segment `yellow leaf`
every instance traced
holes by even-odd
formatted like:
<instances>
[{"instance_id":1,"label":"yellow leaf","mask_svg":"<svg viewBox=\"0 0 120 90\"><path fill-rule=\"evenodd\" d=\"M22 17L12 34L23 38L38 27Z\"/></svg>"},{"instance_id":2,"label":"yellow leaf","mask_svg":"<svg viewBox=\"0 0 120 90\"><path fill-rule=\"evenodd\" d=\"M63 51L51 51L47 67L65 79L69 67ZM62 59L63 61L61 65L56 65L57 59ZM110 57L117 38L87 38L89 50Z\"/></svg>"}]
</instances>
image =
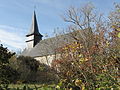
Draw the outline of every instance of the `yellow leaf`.
<instances>
[{"instance_id":1,"label":"yellow leaf","mask_svg":"<svg viewBox=\"0 0 120 90\"><path fill-rule=\"evenodd\" d=\"M109 46L111 44L107 41L106 40L106 45Z\"/></svg>"},{"instance_id":2,"label":"yellow leaf","mask_svg":"<svg viewBox=\"0 0 120 90\"><path fill-rule=\"evenodd\" d=\"M112 25L112 28L115 28L115 25Z\"/></svg>"},{"instance_id":3,"label":"yellow leaf","mask_svg":"<svg viewBox=\"0 0 120 90\"><path fill-rule=\"evenodd\" d=\"M82 84L82 90L85 90L85 86L86 85Z\"/></svg>"},{"instance_id":4,"label":"yellow leaf","mask_svg":"<svg viewBox=\"0 0 120 90\"><path fill-rule=\"evenodd\" d=\"M80 58L81 63L82 62L86 60L84 58Z\"/></svg>"},{"instance_id":5,"label":"yellow leaf","mask_svg":"<svg viewBox=\"0 0 120 90\"><path fill-rule=\"evenodd\" d=\"M77 86L81 86L82 82L81 80L77 79L75 81L75 85Z\"/></svg>"},{"instance_id":6,"label":"yellow leaf","mask_svg":"<svg viewBox=\"0 0 120 90\"><path fill-rule=\"evenodd\" d=\"M57 85L56 88L59 89L60 89L60 86Z\"/></svg>"},{"instance_id":7,"label":"yellow leaf","mask_svg":"<svg viewBox=\"0 0 120 90\"><path fill-rule=\"evenodd\" d=\"M117 28L117 31L120 31L120 28Z\"/></svg>"},{"instance_id":8,"label":"yellow leaf","mask_svg":"<svg viewBox=\"0 0 120 90\"><path fill-rule=\"evenodd\" d=\"M85 57L85 61L88 61L90 59L86 58Z\"/></svg>"},{"instance_id":9,"label":"yellow leaf","mask_svg":"<svg viewBox=\"0 0 120 90\"><path fill-rule=\"evenodd\" d=\"M81 54L79 54L79 57L83 57L83 55Z\"/></svg>"},{"instance_id":10,"label":"yellow leaf","mask_svg":"<svg viewBox=\"0 0 120 90\"><path fill-rule=\"evenodd\" d=\"M113 25L112 28L117 29L115 30L120 31L120 27Z\"/></svg>"},{"instance_id":11,"label":"yellow leaf","mask_svg":"<svg viewBox=\"0 0 120 90\"><path fill-rule=\"evenodd\" d=\"M119 31L118 36L120 39L120 33Z\"/></svg>"}]
</instances>

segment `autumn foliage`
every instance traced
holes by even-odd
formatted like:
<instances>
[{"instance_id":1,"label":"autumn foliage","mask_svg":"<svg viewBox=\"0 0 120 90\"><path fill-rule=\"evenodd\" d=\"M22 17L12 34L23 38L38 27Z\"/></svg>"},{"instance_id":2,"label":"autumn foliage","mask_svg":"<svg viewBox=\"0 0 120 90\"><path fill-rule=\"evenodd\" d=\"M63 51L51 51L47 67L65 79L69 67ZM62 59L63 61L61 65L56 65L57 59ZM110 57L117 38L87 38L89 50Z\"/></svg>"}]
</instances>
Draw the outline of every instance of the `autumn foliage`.
<instances>
[{"instance_id":1,"label":"autumn foliage","mask_svg":"<svg viewBox=\"0 0 120 90\"><path fill-rule=\"evenodd\" d=\"M69 9L68 18L70 19L64 19L68 22L74 23L72 27L70 26L69 30L73 30L75 31L75 27L80 27L81 30L79 30L80 33L77 33L79 37L80 35L81 37L81 38L74 36L72 36L75 40L75 41L65 45L57 49L57 50L60 54L60 58L56 60L53 61L53 66L57 71L58 75L60 78L60 82L57 87L59 88L63 88L77 90L86 90L84 89L91 90L96 90L96 89L100 90L104 90L114 88L115 90L119 90L120 86L120 36L119 38L120 31L119 33L120 27L120 22L117 24L110 24L109 28L106 28L106 26L100 25L100 23L95 24L95 29L90 28L88 27L87 29L83 29L85 31L82 31L82 26L83 27L79 21L77 14L74 8L73 7L70 11ZM90 21L88 21L89 26L90 25ZM79 31L77 30L76 32L77 32ZM119 15L120 17L120 14L118 14ZM82 41L81 40L83 37ZM76 18L75 16L76 14Z\"/></svg>"}]
</instances>

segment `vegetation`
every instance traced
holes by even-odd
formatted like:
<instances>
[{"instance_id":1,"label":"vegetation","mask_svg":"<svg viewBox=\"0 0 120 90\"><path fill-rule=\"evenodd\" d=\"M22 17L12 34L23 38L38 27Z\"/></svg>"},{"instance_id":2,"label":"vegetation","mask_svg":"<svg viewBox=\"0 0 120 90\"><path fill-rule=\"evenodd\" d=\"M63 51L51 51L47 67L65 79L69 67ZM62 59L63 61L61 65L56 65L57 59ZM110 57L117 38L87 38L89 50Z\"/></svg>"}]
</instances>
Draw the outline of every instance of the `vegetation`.
<instances>
[{"instance_id":1,"label":"vegetation","mask_svg":"<svg viewBox=\"0 0 120 90\"><path fill-rule=\"evenodd\" d=\"M97 13L96 15L93 5L89 4L88 4L84 6L86 7L78 8L71 7L63 18L65 22L69 22L70 23L68 27L69 35L74 39L71 43L67 42L66 42L64 46L59 47L55 52L61 54L59 60L58 58L54 60L53 59L52 68L44 64L42 64L35 60L34 58L21 56L16 56L15 53L10 52L7 48L4 48L1 44L0 49L0 90L34 90L32 89L39 90L55 90L53 89L62 90L115 90L119 90L120 88L120 6L119 4L115 4L115 10L110 13L109 17L109 21L104 18L104 20L102 15ZM51 86L47 84L49 84L54 84ZM17 84L22 84L20 85L22 86L18 85ZM42 85L37 85L37 84L41 84Z\"/></svg>"},{"instance_id":2,"label":"vegetation","mask_svg":"<svg viewBox=\"0 0 120 90\"><path fill-rule=\"evenodd\" d=\"M13 53L9 52L7 48L4 48L2 44L0 46L0 84L3 83L1 84L6 83L14 82L14 78L16 81L18 73L18 72L12 68L11 68L9 64L9 59L16 53Z\"/></svg>"},{"instance_id":3,"label":"vegetation","mask_svg":"<svg viewBox=\"0 0 120 90\"><path fill-rule=\"evenodd\" d=\"M18 56L15 55L15 53L10 52L8 49L3 47L3 45L1 45L0 48L0 54L1 52L0 61L0 90L12 90L10 89L15 90L35 90L33 89L38 90L36 89L42 90L44 89L49 90L53 90L53 87L55 87L55 84L54 86L50 86L46 84L56 83L56 75L52 72L55 70L53 70L48 66L44 64L39 63L39 62L34 59L30 57ZM33 84L35 83L36 85ZM38 83L39 85L36 84ZM44 85L45 84L47 85Z\"/></svg>"},{"instance_id":4,"label":"vegetation","mask_svg":"<svg viewBox=\"0 0 120 90\"><path fill-rule=\"evenodd\" d=\"M16 83L18 84L27 83L34 83L38 84L37 83L41 84L45 83L47 84L56 83L57 79L53 69L52 69L48 66L39 62L40 61L37 61L33 58L29 57L21 56L18 57L14 56L10 59L10 66L15 69L15 70L19 72L19 77Z\"/></svg>"},{"instance_id":5,"label":"vegetation","mask_svg":"<svg viewBox=\"0 0 120 90\"><path fill-rule=\"evenodd\" d=\"M111 12L111 13L109 17L109 22L105 22L108 21L104 19L103 20L101 15L95 13L93 5L89 4L85 5L87 6L80 8L77 9L73 7L69 9L65 17L62 18L66 21L70 23L68 30L70 32L71 36L74 40L75 41L71 43L67 43L56 51L61 52L61 58L53 61L53 67L57 70L58 74L58 75L61 79L58 85L58 88L62 89L81 90L86 90L84 89L91 90L97 90L95 89L102 90L108 90L112 89L119 90L120 88L120 70L120 36L119 38L120 31L119 33L120 27L120 5L116 5L115 7L115 11Z\"/></svg>"},{"instance_id":6,"label":"vegetation","mask_svg":"<svg viewBox=\"0 0 120 90\"><path fill-rule=\"evenodd\" d=\"M35 84L37 85L31 84L22 84L20 85L16 84L12 85L14 84L7 85L9 84L5 85L0 85L0 90L55 90L55 85L50 85L52 86L48 85L39 85Z\"/></svg>"}]
</instances>

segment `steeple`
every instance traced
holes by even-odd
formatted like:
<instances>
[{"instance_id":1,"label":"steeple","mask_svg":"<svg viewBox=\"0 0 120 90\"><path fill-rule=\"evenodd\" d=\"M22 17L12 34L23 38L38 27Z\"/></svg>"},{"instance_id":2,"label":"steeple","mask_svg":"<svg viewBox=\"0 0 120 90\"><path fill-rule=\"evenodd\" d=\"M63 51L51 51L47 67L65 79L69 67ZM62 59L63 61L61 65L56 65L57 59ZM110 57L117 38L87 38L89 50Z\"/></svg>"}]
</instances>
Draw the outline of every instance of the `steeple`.
<instances>
[{"instance_id":1,"label":"steeple","mask_svg":"<svg viewBox=\"0 0 120 90\"><path fill-rule=\"evenodd\" d=\"M37 22L36 15L35 11L34 11L32 19L32 24L29 32L26 36L27 38L27 42L26 40L28 47L29 48L33 48L38 42L39 44L40 39L41 41L43 36L39 33L38 25Z\"/></svg>"}]
</instances>

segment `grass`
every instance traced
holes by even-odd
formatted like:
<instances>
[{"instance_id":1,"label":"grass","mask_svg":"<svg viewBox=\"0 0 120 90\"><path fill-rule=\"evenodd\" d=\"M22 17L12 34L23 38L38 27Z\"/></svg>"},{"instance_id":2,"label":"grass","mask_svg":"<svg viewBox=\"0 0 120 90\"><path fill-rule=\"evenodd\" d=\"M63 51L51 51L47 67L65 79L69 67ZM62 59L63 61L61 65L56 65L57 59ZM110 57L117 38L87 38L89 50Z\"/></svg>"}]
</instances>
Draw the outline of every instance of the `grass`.
<instances>
[{"instance_id":1,"label":"grass","mask_svg":"<svg viewBox=\"0 0 120 90\"><path fill-rule=\"evenodd\" d=\"M33 90L55 90L55 85L51 85L37 84L11 84L8 86L11 90L15 89L14 90L18 88L22 90L23 90L24 86L27 88L29 87L30 88ZM24 89L27 90L29 89Z\"/></svg>"}]
</instances>

